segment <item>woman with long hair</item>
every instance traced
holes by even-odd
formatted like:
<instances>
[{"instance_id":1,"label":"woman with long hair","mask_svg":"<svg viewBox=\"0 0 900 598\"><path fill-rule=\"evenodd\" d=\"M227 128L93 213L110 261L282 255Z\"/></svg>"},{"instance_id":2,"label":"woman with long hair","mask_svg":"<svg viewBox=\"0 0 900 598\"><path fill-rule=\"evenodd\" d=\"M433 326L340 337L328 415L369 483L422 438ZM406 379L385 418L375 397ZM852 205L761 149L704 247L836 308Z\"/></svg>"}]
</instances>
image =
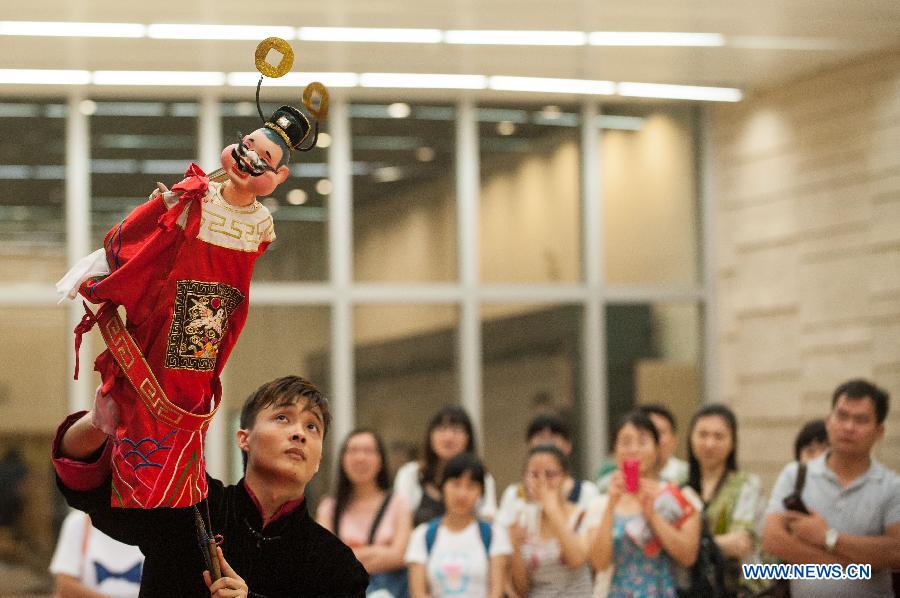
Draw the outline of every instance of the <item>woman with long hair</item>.
<instances>
[{"instance_id":1,"label":"woman with long hair","mask_svg":"<svg viewBox=\"0 0 900 598\"><path fill-rule=\"evenodd\" d=\"M533 598L590 598L592 591L592 582L583 533L585 522L585 508L565 499L564 484L570 473L568 457L555 445L543 444L529 449L523 479L527 501L519 501L514 509L513 519L508 528L513 550L510 567L512 587L517 595Z\"/></svg>"},{"instance_id":2,"label":"woman with long hair","mask_svg":"<svg viewBox=\"0 0 900 598\"><path fill-rule=\"evenodd\" d=\"M682 490L673 484L660 482L658 476L659 454L659 437L657 429L645 413L634 411L623 416L614 432L614 456L619 468L611 477L608 494L598 498L596 511L600 511L597 526L592 525L588 533L590 558L594 569L602 573L613 567L608 595L612 597L651 596L672 597L676 596L675 565L691 567L697 558L701 530L699 498L689 489Z\"/></svg>"},{"instance_id":3,"label":"woman with long hair","mask_svg":"<svg viewBox=\"0 0 900 598\"><path fill-rule=\"evenodd\" d=\"M452 405L443 407L435 413L428 425L424 441L424 454L421 460L407 463L398 470L394 483L394 492L404 497L413 515L413 526L418 525L444 513L444 505L439 485L443 477L443 470L449 460L463 452L476 454L474 431L471 420L465 410L458 406ZM478 501L477 514L481 519L491 520L496 510L496 493L494 478L488 473L485 477L482 497Z\"/></svg>"},{"instance_id":4,"label":"woman with long hair","mask_svg":"<svg viewBox=\"0 0 900 598\"><path fill-rule=\"evenodd\" d=\"M738 469L736 456L738 435L735 414L723 404L712 404L702 408L695 413L689 428L689 485L701 496L706 524L725 560L725 588L728 595L733 596L758 590L762 584L753 584L746 581L741 573L741 563L752 555L758 540L756 531L757 517L761 505L760 480L757 476Z\"/></svg>"},{"instance_id":5,"label":"woman with long hair","mask_svg":"<svg viewBox=\"0 0 900 598\"><path fill-rule=\"evenodd\" d=\"M401 495L390 491L387 456L383 441L377 433L368 429L360 428L351 432L344 441L340 451L340 462L334 496L323 498L317 510L317 521L336 535L351 548L370 575L370 582L367 593L382 589L390 591L395 598L404 598L408 592L404 555L411 531L411 516L405 500Z\"/></svg>"}]
</instances>

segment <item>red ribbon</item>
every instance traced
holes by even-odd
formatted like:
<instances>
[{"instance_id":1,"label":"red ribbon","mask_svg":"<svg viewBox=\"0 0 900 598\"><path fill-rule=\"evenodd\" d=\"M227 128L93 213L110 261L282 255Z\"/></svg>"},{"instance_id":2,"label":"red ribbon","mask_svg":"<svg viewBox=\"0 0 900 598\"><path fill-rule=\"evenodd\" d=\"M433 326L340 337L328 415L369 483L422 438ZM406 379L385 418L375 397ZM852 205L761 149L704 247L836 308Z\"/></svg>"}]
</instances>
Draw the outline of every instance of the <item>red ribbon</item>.
<instances>
[{"instance_id":1,"label":"red ribbon","mask_svg":"<svg viewBox=\"0 0 900 598\"><path fill-rule=\"evenodd\" d=\"M97 322L95 314L91 311L86 302L82 301L86 312L81 321L74 327L75 339L75 361L74 380L78 380L80 362L79 357L79 352L83 335L89 331Z\"/></svg>"},{"instance_id":2,"label":"red ribbon","mask_svg":"<svg viewBox=\"0 0 900 598\"><path fill-rule=\"evenodd\" d=\"M209 177L201 168L194 163L191 163L185 173L185 179L172 187L171 192L180 192L180 201L196 199L204 200L209 183Z\"/></svg>"}]
</instances>

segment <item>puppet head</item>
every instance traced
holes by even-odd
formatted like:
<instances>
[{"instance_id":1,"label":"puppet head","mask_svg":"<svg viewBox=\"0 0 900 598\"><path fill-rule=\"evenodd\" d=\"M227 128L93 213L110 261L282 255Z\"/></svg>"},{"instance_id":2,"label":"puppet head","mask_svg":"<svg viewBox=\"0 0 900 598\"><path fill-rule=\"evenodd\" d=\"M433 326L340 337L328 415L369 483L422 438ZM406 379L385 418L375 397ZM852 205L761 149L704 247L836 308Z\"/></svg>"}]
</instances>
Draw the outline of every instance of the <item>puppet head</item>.
<instances>
[{"instance_id":1,"label":"puppet head","mask_svg":"<svg viewBox=\"0 0 900 598\"><path fill-rule=\"evenodd\" d=\"M313 82L306 87L303 94L303 103L309 115L300 109L287 105L278 108L269 119L264 119L259 99L261 84L265 76L280 77L289 71L293 62L293 51L287 41L277 38L269 38L258 45L256 53L256 65L261 74L256 93L257 110L264 125L247 135L239 134L236 142L226 147L221 154L221 163L225 174L236 190L255 195L268 195L288 177L291 152L295 150L308 151L315 147L318 135L318 121L324 119L328 109L328 91L321 83ZM267 56L273 49L282 55L279 64L274 66L267 62Z\"/></svg>"}]
</instances>

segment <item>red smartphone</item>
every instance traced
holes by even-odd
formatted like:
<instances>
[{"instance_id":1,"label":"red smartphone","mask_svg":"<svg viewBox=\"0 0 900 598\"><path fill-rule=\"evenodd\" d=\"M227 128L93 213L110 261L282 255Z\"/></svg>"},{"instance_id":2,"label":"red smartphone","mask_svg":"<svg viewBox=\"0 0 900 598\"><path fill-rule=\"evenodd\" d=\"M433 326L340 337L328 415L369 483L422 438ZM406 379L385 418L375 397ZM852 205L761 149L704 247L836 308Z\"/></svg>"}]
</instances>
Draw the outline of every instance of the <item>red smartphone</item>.
<instances>
[{"instance_id":1,"label":"red smartphone","mask_svg":"<svg viewBox=\"0 0 900 598\"><path fill-rule=\"evenodd\" d=\"M627 492L633 493L637 493L639 485L640 461L637 459L623 459L622 468L624 479L624 484Z\"/></svg>"}]
</instances>

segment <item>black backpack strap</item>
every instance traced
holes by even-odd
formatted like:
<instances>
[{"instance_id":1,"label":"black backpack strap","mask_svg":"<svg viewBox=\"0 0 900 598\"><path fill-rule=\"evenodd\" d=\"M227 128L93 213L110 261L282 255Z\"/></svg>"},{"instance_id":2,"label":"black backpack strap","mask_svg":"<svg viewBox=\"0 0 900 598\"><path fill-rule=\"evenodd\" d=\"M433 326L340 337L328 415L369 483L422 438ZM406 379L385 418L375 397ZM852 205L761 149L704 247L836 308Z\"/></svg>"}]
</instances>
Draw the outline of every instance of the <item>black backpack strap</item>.
<instances>
[{"instance_id":1,"label":"black backpack strap","mask_svg":"<svg viewBox=\"0 0 900 598\"><path fill-rule=\"evenodd\" d=\"M798 463L797 476L795 482L794 490L793 494L799 497L802 493L805 484L807 469L805 463Z\"/></svg>"},{"instance_id":2,"label":"black backpack strap","mask_svg":"<svg viewBox=\"0 0 900 598\"><path fill-rule=\"evenodd\" d=\"M388 491L385 496L383 501L379 509L376 514L371 527L368 538L368 544L372 546L377 531L381 521L386 511L392 497L392 492Z\"/></svg>"}]
</instances>

